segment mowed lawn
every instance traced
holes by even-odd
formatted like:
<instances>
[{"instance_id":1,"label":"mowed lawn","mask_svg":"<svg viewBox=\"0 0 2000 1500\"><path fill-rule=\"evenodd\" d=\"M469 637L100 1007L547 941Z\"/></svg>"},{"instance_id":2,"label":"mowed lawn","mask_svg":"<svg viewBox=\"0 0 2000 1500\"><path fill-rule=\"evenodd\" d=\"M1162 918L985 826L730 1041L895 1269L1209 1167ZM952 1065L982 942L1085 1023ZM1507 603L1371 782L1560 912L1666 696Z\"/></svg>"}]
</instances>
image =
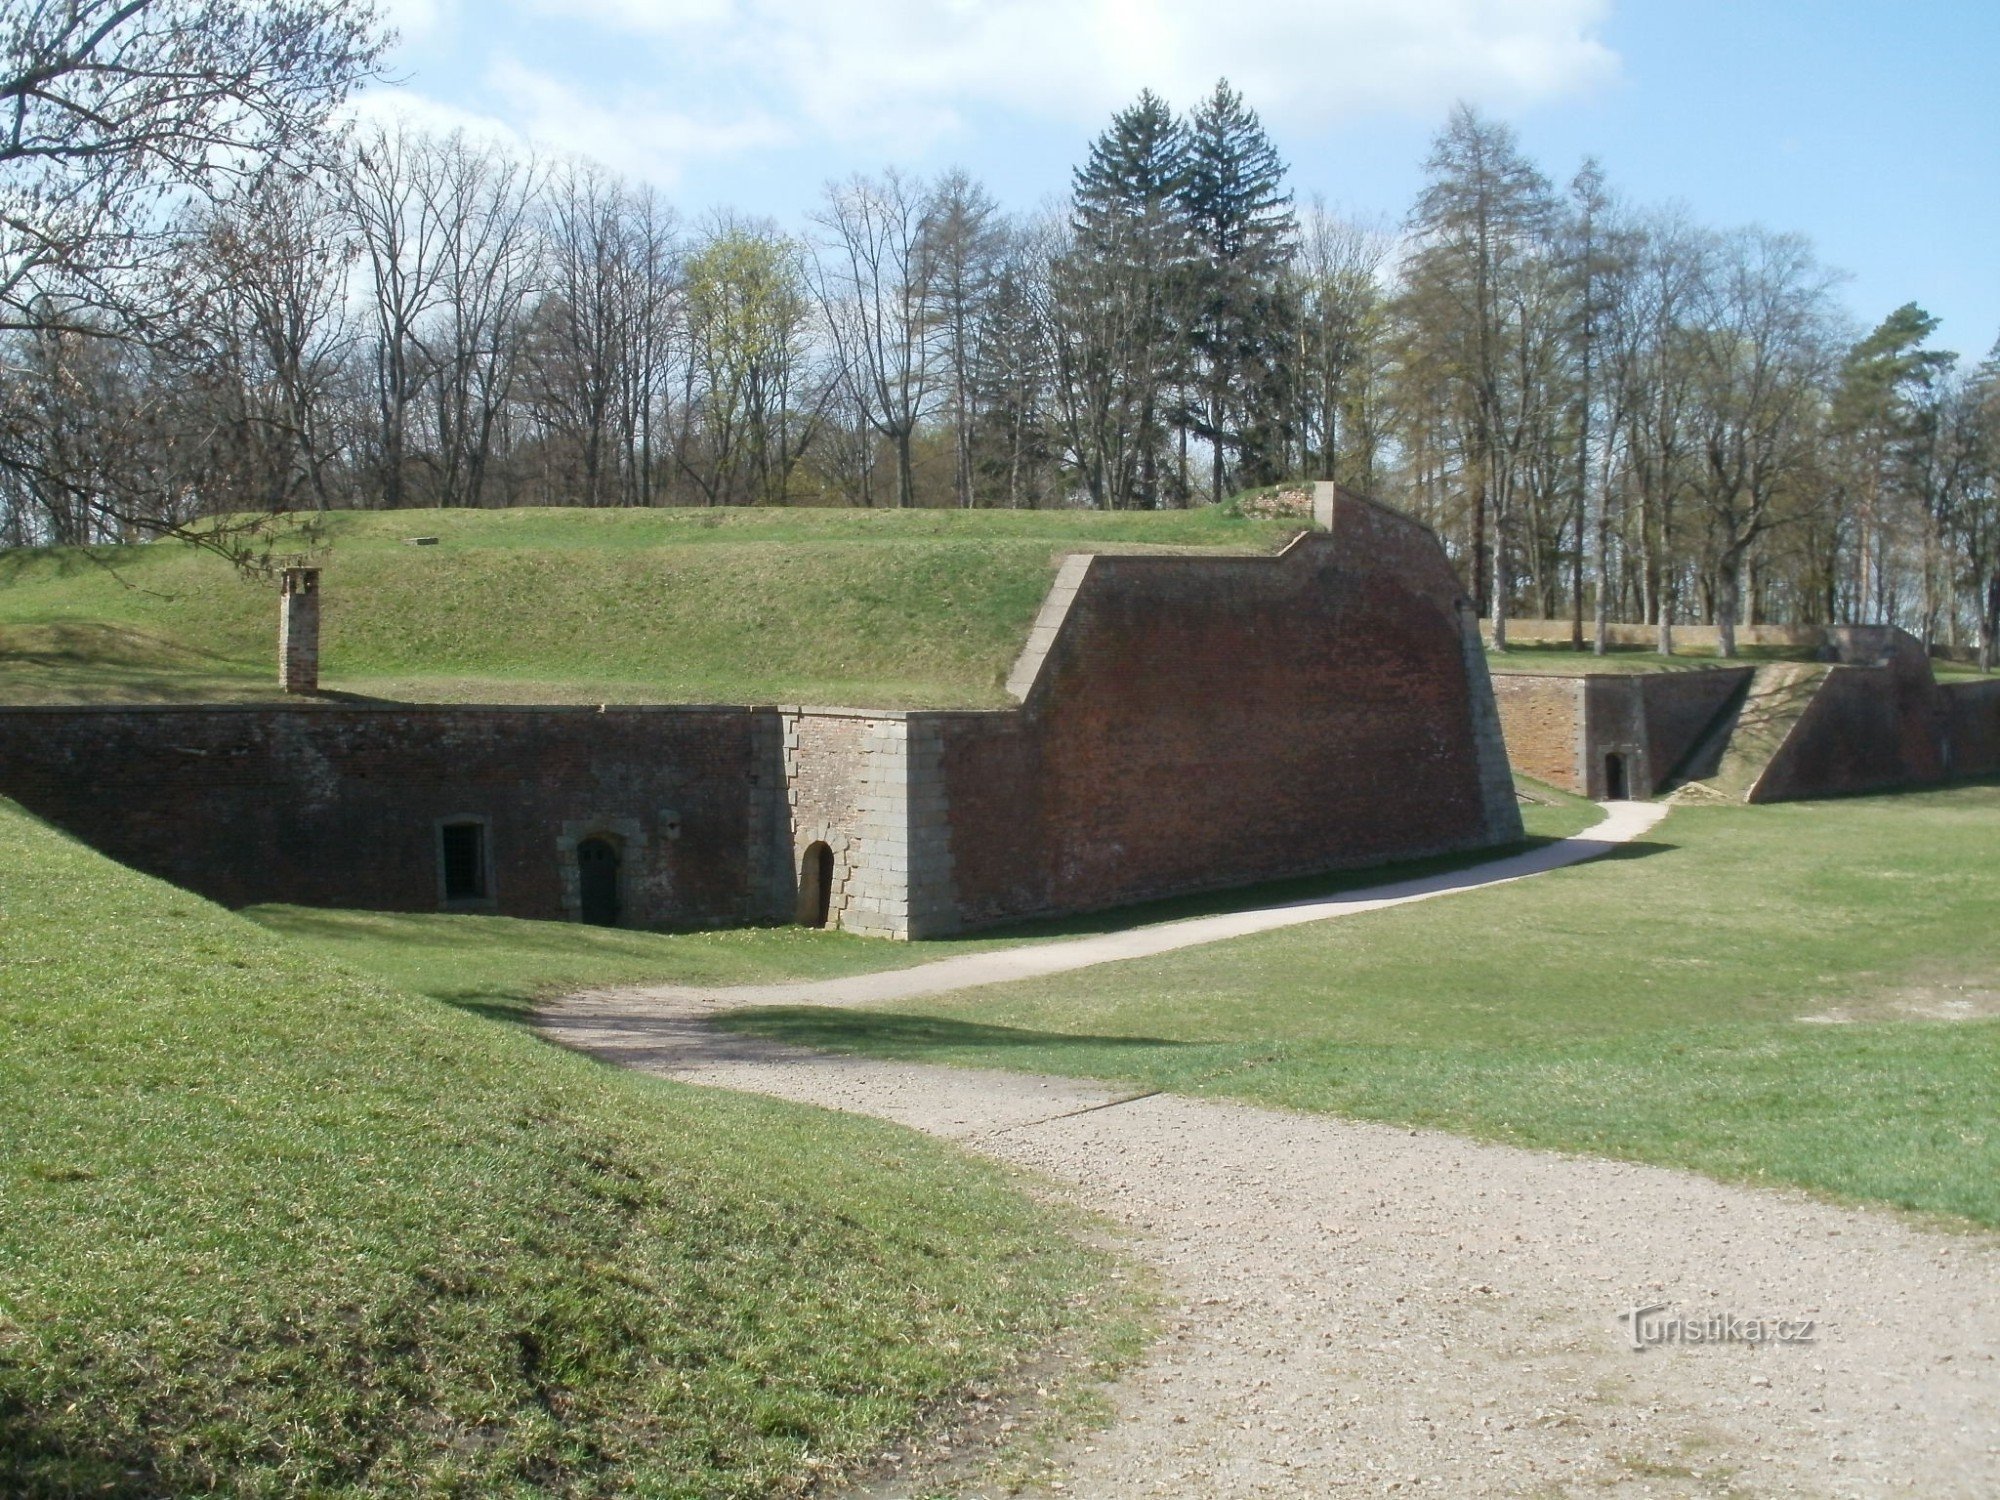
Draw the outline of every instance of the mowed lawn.
<instances>
[{"instance_id":1,"label":"mowed lawn","mask_svg":"<svg viewBox=\"0 0 2000 1500\"><path fill-rule=\"evenodd\" d=\"M324 567L322 685L332 692L397 701L853 703L881 707L1006 704L1002 683L1065 551L1101 549L1275 550L1298 528L1210 507L1185 512L542 509L336 513L322 521L317 560ZM269 581L239 576L219 560L175 543L116 548L0 550L0 702L241 701L275 697L276 590Z\"/></svg>"},{"instance_id":2,"label":"mowed lawn","mask_svg":"<svg viewBox=\"0 0 2000 1500\"><path fill-rule=\"evenodd\" d=\"M1005 1174L911 1132L852 1117L664 1083L606 1068L504 1024L393 987L180 891L117 866L0 801L0 1351L0 1495L17 1496L237 1494L718 1497L790 1494L873 1457L938 1401L1098 1314L1105 1262L1063 1213L1032 1203Z\"/></svg>"},{"instance_id":3,"label":"mowed lawn","mask_svg":"<svg viewBox=\"0 0 2000 1500\"><path fill-rule=\"evenodd\" d=\"M1929 792L1777 806L1678 809L1647 840L1615 857L1508 886L1084 972L864 1011L773 1009L730 1013L724 1024L797 1043L960 1064L1067 1073L1698 1169L1726 1179L1780 1183L2000 1226L2000 1009L2000 783Z\"/></svg>"}]
</instances>

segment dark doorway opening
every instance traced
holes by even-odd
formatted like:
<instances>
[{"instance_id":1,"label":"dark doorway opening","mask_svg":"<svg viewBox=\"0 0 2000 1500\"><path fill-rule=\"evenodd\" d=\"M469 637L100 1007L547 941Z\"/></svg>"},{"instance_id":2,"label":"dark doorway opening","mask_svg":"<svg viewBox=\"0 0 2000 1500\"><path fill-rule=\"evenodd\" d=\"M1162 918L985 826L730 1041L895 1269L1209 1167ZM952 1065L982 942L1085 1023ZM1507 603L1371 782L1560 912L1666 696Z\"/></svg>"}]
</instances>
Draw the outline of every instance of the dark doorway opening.
<instances>
[{"instance_id":1,"label":"dark doorway opening","mask_svg":"<svg viewBox=\"0 0 2000 1500\"><path fill-rule=\"evenodd\" d=\"M577 846L580 904L579 913L583 923L609 927L618 925L620 914L619 874L620 860L618 849L611 840L601 837L583 839Z\"/></svg>"},{"instance_id":2,"label":"dark doorway opening","mask_svg":"<svg viewBox=\"0 0 2000 1500\"><path fill-rule=\"evenodd\" d=\"M1629 796L1628 780L1625 755L1610 752L1605 758L1605 796L1607 800L1627 800Z\"/></svg>"},{"instance_id":3,"label":"dark doorway opening","mask_svg":"<svg viewBox=\"0 0 2000 1500\"><path fill-rule=\"evenodd\" d=\"M446 902L477 901L487 898L485 831L483 824L470 822L444 824L439 831L443 897Z\"/></svg>"},{"instance_id":4,"label":"dark doorway opening","mask_svg":"<svg viewBox=\"0 0 2000 1500\"><path fill-rule=\"evenodd\" d=\"M829 846L824 841L811 844L804 853L800 871L797 919L801 924L822 929L828 924L833 876L833 857Z\"/></svg>"}]
</instances>

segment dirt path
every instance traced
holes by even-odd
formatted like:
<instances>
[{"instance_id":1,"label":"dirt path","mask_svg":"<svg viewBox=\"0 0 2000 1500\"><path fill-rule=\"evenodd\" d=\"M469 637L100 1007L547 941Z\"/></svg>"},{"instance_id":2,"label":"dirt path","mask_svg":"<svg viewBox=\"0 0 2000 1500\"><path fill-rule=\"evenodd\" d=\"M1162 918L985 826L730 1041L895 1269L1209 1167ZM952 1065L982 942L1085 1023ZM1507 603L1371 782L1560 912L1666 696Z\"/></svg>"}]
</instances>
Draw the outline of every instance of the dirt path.
<instances>
[{"instance_id":1,"label":"dirt path","mask_svg":"<svg viewBox=\"0 0 2000 1500\"><path fill-rule=\"evenodd\" d=\"M1172 1303L1167 1336L1117 1391L1118 1421L1060 1453L1062 1495L1112 1500L1141 1496L1500 1495L2000 1495L2000 1239L1930 1233L1883 1214L1830 1207L1794 1193L1728 1187L1680 1172L1469 1143L1458 1138L1160 1094L1128 1099L1091 1082L810 1054L708 1028L716 996L630 991L569 997L542 1017L550 1036L629 1067L897 1120L1055 1179L1081 1203L1135 1228L1137 1251L1158 1265ZM1635 1351L1623 1310L1637 1306L1700 1325L1716 1319L1811 1320L1811 1342L1678 1342Z\"/></svg>"}]
</instances>

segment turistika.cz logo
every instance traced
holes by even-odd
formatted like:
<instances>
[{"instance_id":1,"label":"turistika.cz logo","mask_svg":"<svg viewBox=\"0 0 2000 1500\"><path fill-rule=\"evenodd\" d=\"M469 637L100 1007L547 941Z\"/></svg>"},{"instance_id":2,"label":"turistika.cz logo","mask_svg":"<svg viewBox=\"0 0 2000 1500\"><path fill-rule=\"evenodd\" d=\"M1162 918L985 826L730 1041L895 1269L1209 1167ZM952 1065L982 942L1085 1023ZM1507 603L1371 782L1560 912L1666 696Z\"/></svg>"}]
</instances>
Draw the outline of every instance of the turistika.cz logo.
<instances>
[{"instance_id":1,"label":"turistika.cz logo","mask_svg":"<svg viewBox=\"0 0 2000 1500\"><path fill-rule=\"evenodd\" d=\"M1619 1321L1626 1324L1634 1351L1671 1344L1695 1345L1732 1344L1795 1344L1815 1342L1818 1330L1817 1319L1754 1318L1725 1313L1711 1313L1692 1318L1671 1312L1669 1303L1628 1308L1617 1315Z\"/></svg>"}]
</instances>

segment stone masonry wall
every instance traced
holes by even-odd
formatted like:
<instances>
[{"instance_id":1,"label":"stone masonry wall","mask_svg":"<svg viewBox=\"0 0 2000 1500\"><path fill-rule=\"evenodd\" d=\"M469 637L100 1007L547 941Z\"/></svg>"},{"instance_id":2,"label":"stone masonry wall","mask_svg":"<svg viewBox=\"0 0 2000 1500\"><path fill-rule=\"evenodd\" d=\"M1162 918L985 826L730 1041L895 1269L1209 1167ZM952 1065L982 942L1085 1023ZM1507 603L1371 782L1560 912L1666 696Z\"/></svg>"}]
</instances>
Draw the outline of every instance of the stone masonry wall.
<instances>
[{"instance_id":1,"label":"stone masonry wall","mask_svg":"<svg viewBox=\"0 0 2000 1500\"><path fill-rule=\"evenodd\" d=\"M717 925L772 915L770 894L753 880L756 800L779 794L756 764L755 713L743 708L369 708L290 706L266 708L0 708L0 792L117 859L225 903L277 902L417 911L441 907L437 824L465 817L485 823L492 894L473 908L554 920L577 915L575 845L593 834L609 836L620 849L623 923L640 926Z\"/></svg>"},{"instance_id":2,"label":"stone masonry wall","mask_svg":"<svg viewBox=\"0 0 2000 1500\"><path fill-rule=\"evenodd\" d=\"M859 710L787 708L782 714L793 867L796 872L813 842L826 841L833 855L834 871L827 925L899 939L950 927L952 897L938 730L924 716Z\"/></svg>"},{"instance_id":3,"label":"stone masonry wall","mask_svg":"<svg viewBox=\"0 0 2000 1500\"><path fill-rule=\"evenodd\" d=\"M1278 559L1096 556L1064 568L1014 682L1028 697L1019 712L924 715L939 727L957 909L964 925L1122 904L1181 892L1513 841L1521 835L1497 728L1456 581L1431 533L1373 503L1342 495L1329 533L1302 536Z\"/></svg>"}]
</instances>

